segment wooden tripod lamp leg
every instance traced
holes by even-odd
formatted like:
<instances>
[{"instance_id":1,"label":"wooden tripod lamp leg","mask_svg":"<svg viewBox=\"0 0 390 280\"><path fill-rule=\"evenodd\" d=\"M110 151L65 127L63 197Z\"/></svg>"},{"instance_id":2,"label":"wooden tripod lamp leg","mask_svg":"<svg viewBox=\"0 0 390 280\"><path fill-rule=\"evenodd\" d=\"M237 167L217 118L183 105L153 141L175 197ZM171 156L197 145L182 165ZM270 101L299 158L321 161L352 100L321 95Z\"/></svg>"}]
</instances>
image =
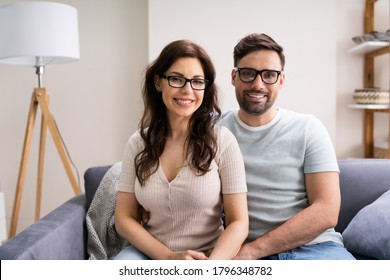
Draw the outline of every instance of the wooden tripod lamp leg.
<instances>
[{"instance_id":1,"label":"wooden tripod lamp leg","mask_svg":"<svg viewBox=\"0 0 390 280\"><path fill-rule=\"evenodd\" d=\"M40 139L40 144L38 168L37 190L36 199L35 220L39 219L40 213L43 175L47 127L50 131L66 172L76 195L81 193L80 187L72 171L69 158L67 154L59 132L49 108L49 96L44 88L36 88L33 93L31 99L23 147L15 195L13 209L9 234L9 238L15 237L20 210L22 195L24 188L27 168L31 147L38 104L42 111L42 119Z\"/></svg>"},{"instance_id":2,"label":"wooden tripod lamp leg","mask_svg":"<svg viewBox=\"0 0 390 280\"><path fill-rule=\"evenodd\" d=\"M15 193L13 209L11 218L11 222L9 234L9 238L15 237L19 215L21 203L22 195L24 188L26 174L29 156L30 154L32 140L37 110L38 103L35 97L35 93L33 93L31 99L25 135L19 171L16 189Z\"/></svg>"},{"instance_id":3,"label":"wooden tripod lamp leg","mask_svg":"<svg viewBox=\"0 0 390 280\"><path fill-rule=\"evenodd\" d=\"M44 165L45 151L46 143L47 127L46 120L43 114L42 113L41 122L40 140L39 149L38 169L37 180L37 189L36 198L35 217L35 221L39 220L40 218L41 203L42 193L43 177L44 169ZM49 104L49 99L50 95L48 94L47 93L46 100L47 104Z\"/></svg>"},{"instance_id":4,"label":"wooden tripod lamp leg","mask_svg":"<svg viewBox=\"0 0 390 280\"><path fill-rule=\"evenodd\" d=\"M73 188L75 194L77 195L81 193L81 190L71 168L70 161L66 153L66 151L59 132L49 108L47 100L47 91L43 88L36 88L34 91L39 104L45 119L48 127L50 131L54 142L63 164L66 172Z\"/></svg>"}]
</instances>

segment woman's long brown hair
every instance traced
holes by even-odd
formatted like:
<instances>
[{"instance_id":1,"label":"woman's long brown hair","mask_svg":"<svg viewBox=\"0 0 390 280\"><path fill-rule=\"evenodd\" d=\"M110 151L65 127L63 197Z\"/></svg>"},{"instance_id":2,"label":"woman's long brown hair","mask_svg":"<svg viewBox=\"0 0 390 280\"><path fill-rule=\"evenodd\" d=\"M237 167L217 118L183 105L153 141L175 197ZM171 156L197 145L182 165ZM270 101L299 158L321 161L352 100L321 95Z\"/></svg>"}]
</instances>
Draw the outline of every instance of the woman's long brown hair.
<instances>
[{"instance_id":1,"label":"woman's long brown hair","mask_svg":"<svg viewBox=\"0 0 390 280\"><path fill-rule=\"evenodd\" d=\"M192 116L189 123L189 135L187 140L186 159L191 154L190 166L194 169L196 174L203 175L210 170L210 165L215 156L217 148L217 141L215 136L214 127L215 123L222 113L218 104L217 91L215 83L215 69L210 58L201 46L187 40L178 40L167 45L156 60L150 64L146 71L142 92L144 105L144 110L142 118L139 124L140 133L145 145L144 149L135 157L135 166L137 178L142 186L144 186L149 177L156 171L159 165L159 158L163 152L167 137L171 134L167 117L166 108L163 102L161 93L155 88L154 79L156 75L161 76L177 60L184 57L196 58L200 61L203 68L205 77L209 82L204 92L204 96L202 104Z\"/></svg>"}]
</instances>

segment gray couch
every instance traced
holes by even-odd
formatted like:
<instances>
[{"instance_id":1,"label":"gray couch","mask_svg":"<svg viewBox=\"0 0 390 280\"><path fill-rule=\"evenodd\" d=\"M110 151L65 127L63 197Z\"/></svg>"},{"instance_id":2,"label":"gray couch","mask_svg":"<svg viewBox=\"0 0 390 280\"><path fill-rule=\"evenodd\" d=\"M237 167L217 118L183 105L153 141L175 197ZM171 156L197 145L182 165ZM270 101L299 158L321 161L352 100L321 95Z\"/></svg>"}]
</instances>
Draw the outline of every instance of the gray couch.
<instances>
[{"instance_id":1,"label":"gray couch","mask_svg":"<svg viewBox=\"0 0 390 280\"><path fill-rule=\"evenodd\" d=\"M84 175L86 193L75 197L69 200L1 246L0 247L0 260L11 259L87 259L87 231L85 221L86 211L90 205L99 183L110 166L90 167ZM341 197L342 199L339 220L336 230L343 233L351 221L362 208L372 203L384 193L390 189L390 160L370 159L351 160L339 160L340 172ZM370 254L366 255L358 250L354 251L353 245L349 250L359 259L375 259L376 255ZM347 240L344 236L344 241L348 244Z\"/></svg>"}]
</instances>

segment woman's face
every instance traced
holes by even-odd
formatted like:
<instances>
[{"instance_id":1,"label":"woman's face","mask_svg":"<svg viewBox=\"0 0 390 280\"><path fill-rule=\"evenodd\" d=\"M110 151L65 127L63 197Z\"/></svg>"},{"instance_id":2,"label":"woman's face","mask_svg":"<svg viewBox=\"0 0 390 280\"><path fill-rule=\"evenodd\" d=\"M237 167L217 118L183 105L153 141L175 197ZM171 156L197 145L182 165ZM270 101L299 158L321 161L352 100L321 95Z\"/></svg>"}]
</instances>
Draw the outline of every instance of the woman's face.
<instances>
[{"instance_id":1,"label":"woman's face","mask_svg":"<svg viewBox=\"0 0 390 280\"><path fill-rule=\"evenodd\" d=\"M171 121L181 119L189 119L193 114L202 104L204 94L204 90L194 90L189 81L186 81L184 87L180 88L170 86L168 79L171 79L170 83L177 86L182 78L191 79L196 79L192 82L194 87L199 87L199 83L205 78L203 69L200 61L196 58L179 58L164 74L166 78L155 77L155 85L157 90L161 92L163 101L167 109L168 119Z\"/></svg>"}]
</instances>

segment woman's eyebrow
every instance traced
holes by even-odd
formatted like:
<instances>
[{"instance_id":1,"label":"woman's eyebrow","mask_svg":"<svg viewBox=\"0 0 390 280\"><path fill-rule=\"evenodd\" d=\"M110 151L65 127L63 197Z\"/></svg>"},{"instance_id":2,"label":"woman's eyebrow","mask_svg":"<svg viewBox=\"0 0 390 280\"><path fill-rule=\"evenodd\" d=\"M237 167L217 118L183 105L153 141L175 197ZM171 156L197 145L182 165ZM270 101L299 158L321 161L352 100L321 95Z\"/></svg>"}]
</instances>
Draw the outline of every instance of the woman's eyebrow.
<instances>
[{"instance_id":1,"label":"woman's eyebrow","mask_svg":"<svg viewBox=\"0 0 390 280\"><path fill-rule=\"evenodd\" d=\"M179 72L173 71L168 73L171 75L174 74L172 75L185 76Z\"/></svg>"},{"instance_id":2,"label":"woman's eyebrow","mask_svg":"<svg viewBox=\"0 0 390 280\"><path fill-rule=\"evenodd\" d=\"M182 73L174 71L170 72L169 71L168 75L175 75L179 76L184 77L184 75ZM195 75L191 78L204 78L204 75L200 74L199 75Z\"/></svg>"}]
</instances>

